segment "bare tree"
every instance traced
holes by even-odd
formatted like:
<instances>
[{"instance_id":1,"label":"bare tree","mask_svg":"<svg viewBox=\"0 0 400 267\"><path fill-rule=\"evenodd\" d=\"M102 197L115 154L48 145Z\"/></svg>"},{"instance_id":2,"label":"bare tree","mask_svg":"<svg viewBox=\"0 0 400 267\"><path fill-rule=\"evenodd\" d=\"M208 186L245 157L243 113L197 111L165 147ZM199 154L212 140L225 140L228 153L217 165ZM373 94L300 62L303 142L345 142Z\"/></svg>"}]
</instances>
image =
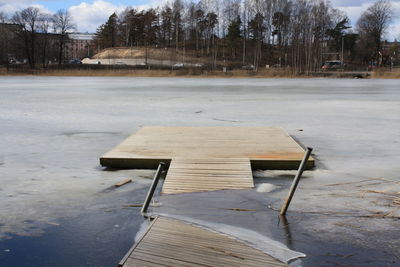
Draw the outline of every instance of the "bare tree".
<instances>
[{"instance_id":1,"label":"bare tree","mask_svg":"<svg viewBox=\"0 0 400 267\"><path fill-rule=\"evenodd\" d=\"M179 36L182 30L181 28L182 26L182 12L184 7L182 1L180 0L174 0L173 4L172 4L173 26L174 32L175 30L175 38L174 36L175 43L175 47L176 53L178 50Z\"/></svg>"},{"instance_id":2,"label":"bare tree","mask_svg":"<svg viewBox=\"0 0 400 267\"><path fill-rule=\"evenodd\" d=\"M63 56L65 44L67 39L67 35L70 31L75 29L75 25L73 23L72 18L70 14L67 10L59 9L53 16L53 23L54 31L60 35L59 44L59 48L58 63L61 64L63 60Z\"/></svg>"},{"instance_id":3,"label":"bare tree","mask_svg":"<svg viewBox=\"0 0 400 267\"><path fill-rule=\"evenodd\" d=\"M220 17L219 21L221 22L222 32L222 57L225 58L225 39L228 39L228 43L227 44L230 50L230 54L235 57L235 47L240 44L240 29L241 24L240 15L240 10L241 0L222 0L222 8ZM229 32L229 28L231 28L231 33L228 38L227 37Z\"/></svg>"},{"instance_id":4,"label":"bare tree","mask_svg":"<svg viewBox=\"0 0 400 267\"><path fill-rule=\"evenodd\" d=\"M344 40L347 33L346 32L347 29L351 28L350 24L350 20L344 12L337 9L332 9L330 13L331 20L331 24L329 28L326 32L327 36L333 40L333 44L332 45L335 50L336 54L336 59L338 60L340 58L343 62L343 59ZM342 55L339 57L339 53L342 48Z\"/></svg>"},{"instance_id":5,"label":"bare tree","mask_svg":"<svg viewBox=\"0 0 400 267\"><path fill-rule=\"evenodd\" d=\"M324 0L172 0L162 8L143 10L128 8L120 14L112 14L108 21L98 28L95 41L103 48L119 46L145 46L146 52L148 46L169 48L171 61L181 55L185 61L188 55L196 62L194 55L209 66L228 65L237 66L251 64L257 69L263 65L291 67L295 73L308 73L318 70L325 59L333 52L337 55L347 47L347 57L351 60L355 59L354 55L360 55L365 52L366 61L379 58L382 37L392 18L392 13L389 0L379 0L364 13L358 22L358 33L362 41L357 43L367 48L354 50L358 34L351 34L349 20L343 12L333 9L329 2ZM66 10L59 10L52 18L51 24L48 20L37 20L33 28L28 21L24 22L21 12L16 14L14 19L19 26L19 34L23 37L29 61L35 63L34 43L36 39L38 53L36 59L40 58L45 67L51 46L46 42L52 40L48 32L49 24L59 34L58 43L56 47L59 64L63 62L64 51L68 33L75 28L70 15ZM224 56L226 48L230 52L228 57ZM0 21L4 20L1 13Z\"/></svg>"},{"instance_id":6,"label":"bare tree","mask_svg":"<svg viewBox=\"0 0 400 267\"><path fill-rule=\"evenodd\" d=\"M41 36L41 47L42 65L44 68L48 66L48 43L49 29L52 22L52 18L50 15L46 14L42 14L39 19L39 29Z\"/></svg>"},{"instance_id":7,"label":"bare tree","mask_svg":"<svg viewBox=\"0 0 400 267\"><path fill-rule=\"evenodd\" d=\"M161 10L159 15L160 19L160 35L161 39L160 44L166 47L170 46L172 37L172 29L173 13L171 8L167 3Z\"/></svg>"},{"instance_id":8,"label":"bare tree","mask_svg":"<svg viewBox=\"0 0 400 267\"><path fill-rule=\"evenodd\" d=\"M8 51L8 46L9 42L7 34L8 31L4 25L0 25L0 64L4 64L4 63L8 62L8 53L11 51ZM3 12L0 12L0 23L4 23L7 21L6 16Z\"/></svg>"},{"instance_id":9,"label":"bare tree","mask_svg":"<svg viewBox=\"0 0 400 267\"><path fill-rule=\"evenodd\" d=\"M373 55L378 63L379 65L379 61L381 50L381 43L383 35L387 29L393 17L393 12L391 3L387 0L378 0L363 13L357 23L357 27L361 36L368 42L372 42L373 46Z\"/></svg>"},{"instance_id":10,"label":"bare tree","mask_svg":"<svg viewBox=\"0 0 400 267\"><path fill-rule=\"evenodd\" d=\"M18 26L15 30L16 35L22 40L25 48L26 55L28 59L29 64L32 69L35 68L35 56L36 56L35 52L37 32L38 26L38 22L40 18L40 12L38 8L32 7L27 8L22 10L23 11L16 12L12 18L12 22Z\"/></svg>"},{"instance_id":11,"label":"bare tree","mask_svg":"<svg viewBox=\"0 0 400 267\"><path fill-rule=\"evenodd\" d=\"M4 12L0 11L0 23L5 23L7 20L7 16Z\"/></svg>"}]
</instances>

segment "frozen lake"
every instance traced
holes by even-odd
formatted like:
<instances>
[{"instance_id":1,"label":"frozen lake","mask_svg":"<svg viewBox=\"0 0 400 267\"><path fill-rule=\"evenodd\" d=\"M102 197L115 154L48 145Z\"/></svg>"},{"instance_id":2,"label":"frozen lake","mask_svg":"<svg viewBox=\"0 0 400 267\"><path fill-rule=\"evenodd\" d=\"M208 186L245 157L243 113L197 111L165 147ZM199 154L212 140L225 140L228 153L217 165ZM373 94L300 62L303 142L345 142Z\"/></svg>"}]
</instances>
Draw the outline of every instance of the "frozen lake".
<instances>
[{"instance_id":1,"label":"frozen lake","mask_svg":"<svg viewBox=\"0 0 400 267\"><path fill-rule=\"evenodd\" d=\"M289 210L290 241L287 234L276 228L276 212L288 190L294 171L254 171L260 193L227 194L219 203L230 198L231 203L252 199L257 211L250 216L240 214L222 213L218 223L227 223L240 227L252 227L258 232L284 243L293 249L307 254L303 266L313 266L317 263L328 265L350 263L374 266L399 264L400 236L400 203L392 202L400 190L400 80L294 79L214 79L144 78L0 77L0 266L115 266L133 243L135 235L143 221L137 208L126 205L142 203L154 172L150 170L104 170L98 163L98 157L144 125L187 126L280 126L303 145L313 147L317 163L316 170L306 172ZM186 203L196 203L198 195L190 194L183 200L175 197L161 199L160 212L213 222L218 222L200 206L193 210ZM113 184L130 177L134 182L114 190ZM211 205L222 196L208 194L210 199L203 205Z\"/></svg>"}]
</instances>

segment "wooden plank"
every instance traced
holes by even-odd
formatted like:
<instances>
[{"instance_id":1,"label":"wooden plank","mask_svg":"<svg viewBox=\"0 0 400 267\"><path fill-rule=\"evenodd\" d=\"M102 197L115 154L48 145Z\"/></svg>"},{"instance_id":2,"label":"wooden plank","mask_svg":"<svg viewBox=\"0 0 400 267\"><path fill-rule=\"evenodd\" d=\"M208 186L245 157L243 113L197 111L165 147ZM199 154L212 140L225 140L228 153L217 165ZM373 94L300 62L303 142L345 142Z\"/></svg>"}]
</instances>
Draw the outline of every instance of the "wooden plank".
<instances>
[{"instance_id":1,"label":"wooden plank","mask_svg":"<svg viewBox=\"0 0 400 267\"><path fill-rule=\"evenodd\" d=\"M149 231L157 220L159 218L157 218L153 220L150 225L147 229L146 231L141 237L138 242L131 247L127 253L118 264L118 267L123 267L129 257L132 253L136 247L146 236L149 232Z\"/></svg>"},{"instance_id":2,"label":"wooden plank","mask_svg":"<svg viewBox=\"0 0 400 267\"><path fill-rule=\"evenodd\" d=\"M224 247L228 246L236 250L240 250L242 253L249 254L246 256L255 260L260 260L264 261L265 259L264 254L254 253L253 248L249 247L244 247L239 243L235 239L234 242L226 242L218 237L214 239L210 237L199 240L197 235L192 238L186 241L181 238L169 239L169 235L152 234L151 237L156 237L155 243L147 242L150 243L143 246L150 246L156 244L158 247L162 244L169 244L181 247L186 247L187 245L191 249L198 249L205 246L210 246L210 244L218 244L218 246ZM196 242L193 243L193 239L196 239Z\"/></svg>"},{"instance_id":3,"label":"wooden plank","mask_svg":"<svg viewBox=\"0 0 400 267\"><path fill-rule=\"evenodd\" d=\"M130 183L133 181L130 179L126 179L122 181L121 181L113 186L117 187L120 187L128 183Z\"/></svg>"},{"instance_id":4,"label":"wooden plank","mask_svg":"<svg viewBox=\"0 0 400 267\"><path fill-rule=\"evenodd\" d=\"M158 264L158 266L185 266L189 267L190 266L201 265L197 263L184 260L179 260L161 255L155 255L153 254L135 250L132 255L128 260L126 264L130 266L142 267L139 265L132 265L131 259L135 259L134 260L138 259Z\"/></svg>"},{"instance_id":5,"label":"wooden plank","mask_svg":"<svg viewBox=\"0 0 400 267\"><path fill-rule=\"evenodd\" d=\"M254 188L251 166L248 159L235 159L233 160L224 158L220 159L216 158L217 164L213 164L212 161L203 161L200 159L186 158L188 159L172 159L162 190L162 194L169 194L193 192L197 192L228 189L239 189ZM199 162L202 162L201 167L199 167Z\"/></svg>"},{"instance_id":6,"label":"wooden plank","mask_svg":"<svg viewBox=\"0 0 400 267\"><path fill-rule=\"evenodd\" d=\"M217 266L226 265L239 267L246 266L253 267L264 266L268 263L267 261L259 262L228 252L222 248L208 247L201 247L196 250L189 250L190 247L176 247L167 243L163 243L164 248L156 247L149 247L147 250L138 248L137 252L141 254L149 254L155 256L166 258L171 257L175 260L182 261L187 261L195 265L199 264L209 266Z\"/></svg>"},{"instance_id":7,"label":"wooden plank","mask_svg":"<svg viewBox=\"0 0 400 267\"><path fill-rule=\"evenodd\" d=\"M162 265L163 266L230 266L234 267L247 266L253 267L264 266L285 266L287 265L265 253L227 236L216 233L176 220L159 217L156 219L147 232L135 246L128 256L126 261L123 266L126 267Z\"/></svg>"},{"instance_id":8,"label":"wooden plank","mask_svg":"<svg viewBox=\"0 0 400 267\"><path fill-rule=\"evenodd\" d=\"M132 257L131 257L129 262L128 262L123 266L128 267L134 267L138 266L145 267L158 267L160 266L159 262L153 262L146 260L139 259Z\"/></svg>"},{"instance_id":9,"label":"wooden plank","mask_svg":"<svg viewBox=\"0 0 400 267\"><path fill-rule=\"evenodd\" d=\"M232 158L245 158L252 161L256 161L259 168L263 167L289 169L296 168L302 159L304 151L283 129L275 127L154 127L143 127L135 134L130 137L110 151L104 154L99 160L103 166L118 168L155 168L159 161L168 161L174 158L185 158L190 157L199 159ZM308 165L311 168L314 164L314 160L311 158Z\"/></svg>"}]
</instances>

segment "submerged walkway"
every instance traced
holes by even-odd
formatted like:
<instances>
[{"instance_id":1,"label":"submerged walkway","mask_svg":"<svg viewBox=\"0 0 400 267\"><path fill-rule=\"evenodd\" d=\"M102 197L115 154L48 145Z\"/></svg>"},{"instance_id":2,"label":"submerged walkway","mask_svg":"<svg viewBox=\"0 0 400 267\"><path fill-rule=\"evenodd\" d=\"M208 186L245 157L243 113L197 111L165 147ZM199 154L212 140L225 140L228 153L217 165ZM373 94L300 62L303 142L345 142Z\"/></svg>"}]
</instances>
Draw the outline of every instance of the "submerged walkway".
<instances>
[{"instance_id":1,"label":"submerged walkway","mask_svg":"<svg viewBox=\"0 0 400 267\"><path fill-rule=\"evenodd\" d=\"M287 265L260 251L246 245L232 238L197 227L191 225L177 220L157 217L142 238L121 262L120 265L125 267L152 266L230 266L234 267L249 266L285 266Z\"/></svg>"},{"instance_id":2,"label":"submerged walkway","mask_svg":"<svg viewBox=\"0 0 400 267\"><path fill-rule=\"evenodd\" d=\"M283 129L272 127L143 127L135 134L128 138L115 148L101 157L100 161L103 166L114 168L156 168L161 161L169 163L169 169L162 188L161 194L173 194L230 189L248 189L254 187L251 167L267 169L297 169L303 157L304 151ZM140 266L284 266L285 264L262 252L228 236L209 231L180 221L158 217L142 238L127 255L120 265L125 267ZM315 162L312 158L308 163L308 167L312 167Z\"/></svg>"}]
</instances>

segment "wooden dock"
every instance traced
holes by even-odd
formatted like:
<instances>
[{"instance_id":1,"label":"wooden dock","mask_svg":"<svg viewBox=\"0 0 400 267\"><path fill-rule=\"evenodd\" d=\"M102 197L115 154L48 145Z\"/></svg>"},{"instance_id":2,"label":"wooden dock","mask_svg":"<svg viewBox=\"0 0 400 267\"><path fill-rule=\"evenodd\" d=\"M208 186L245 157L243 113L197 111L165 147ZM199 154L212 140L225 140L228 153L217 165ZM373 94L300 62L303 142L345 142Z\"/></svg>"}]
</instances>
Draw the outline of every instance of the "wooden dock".
<instances>
[{"instance_id":1,"label":"wooden dock","mask_svg":"<svg viewBox=\"0 0 400 267\"><path fill-rule=\"evenodd\" d=\"M251 267L272 266L285 266L287 265L263 252L227 236L206 230L177 220L157 217L141 239L128 253L120 263L119 266L129 267L178 266L229 266L236 267L247 266Z\"/></svg>"},{"instance_id":2,"label":"wooden dock","mask_svg":"<svg viewBox=\"0 0 400 267\"><path fill-rule=\"evenodd\" d=\"M162 193L167 194L205 191L227 189L244 189L253 187L252 168L273 169L297 169L305 152L283 129L272 127L143 127L135 134L128 138L119 145L101 157L100 161L103 166L115 168L156 168L160 161L164 161L170 164L167 176L164 183ZM308 167L312 167L315 161L311 158L308 163Z\"/></svg>"},{"instance_id":3,"label":"wooden dock","mask_svg":"<svg viewBox=\"0 0 400 267\"><path fill-rule=\"evenodd\" d=\"M252 168L275 169L297 169L304 155L304 150L282 128L260 127L143 127L135 134L128 138L115 148L103 155L100 159L101 165L113 168L156 168L161 161L170 164L162 189L161 194L174 194L229 189L248 189L254 187L252 172ZM230 237L210 231L176 220L159 217L154 221L140 241L132 248L119 265L129 267L136 266L286 266L286 264L258 250ZM308 164L309 168L315 166L312 157Z\"/></svg>"},{"instance_id":4,"label":"wooden dock","mask_svg":"<svg viewBox=\"0 0 400 267\"><path fill-rule=\"evenodd\" d=\"M304 149L289 135L282 128L274 127L171 127L147 126L140 129L117 146L110 151L104 154L100 159L101 165L112 168L147 168L156 169L160 161L170 162L173 158L195 158L199 159L222 158L240 158L250 160L253 168L268 169L297 169L304 154ZM308 163L309 168L314 167L314 161L311 157Z\"/></svg>"}]
</instances>

